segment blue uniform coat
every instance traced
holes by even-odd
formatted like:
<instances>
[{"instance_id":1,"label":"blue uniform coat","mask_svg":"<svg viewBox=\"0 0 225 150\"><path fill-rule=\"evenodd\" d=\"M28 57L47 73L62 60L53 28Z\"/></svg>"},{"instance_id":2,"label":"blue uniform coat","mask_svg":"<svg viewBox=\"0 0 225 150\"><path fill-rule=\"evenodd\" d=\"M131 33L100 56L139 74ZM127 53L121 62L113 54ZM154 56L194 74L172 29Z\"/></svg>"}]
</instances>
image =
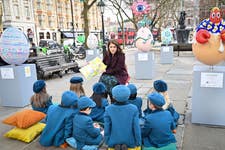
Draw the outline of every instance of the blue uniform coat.
<instances>
[{"instance_id":1,"label":"blue uniform coat","mask_svg":"<svg viewBox=\"0 0 225 150\"><path fill-rule=\"evenodd\" d=\"M141 145L141 135L139 123L139 115L137 107L132 104L126 103L125 101L125 104L119 104L117 103L110 105L106 108L104 120L104 129L105 141L108 146L112 148L113 147L117 144L126 144L129 148L133 148Z\"/></svg>"},{"instance_id":2,"label":"blue uniform coat","mask_svg":"<svg viewBox=\"0 0 225 150\"><path fill-rule=\"evenodd\" d=\"M78 111L79 110L75 109L63 107L57 105L54 105L50 106L48 111L47 114L47 119L46 126L43 131L40 137L40 144L43 146L59 146L65 142L66 138L68 138L72 136L72 121L74 116Z\"/></svg>"},{"instance_id":3,"label":"blue uniform coat","mask_svg":"<svg viewBox=\"0 0 225 150\"><path fill-rule=\"evenodd\" d=\"M132 100L130 99L127 101L130 103L136 105L136 106L138 109L139 113L139 117L142 117L142 108L141 110L142 106L142 98L138 97L136 97L136 98Z\"/></svg>"},{"instance_id":4,"label":"blue uniform coat","mask_svg":"<svg viewBox=\"0 0 225 150\"><path fill-rule=\"evenodd\" d=\"M93 108L92 109L90 116L93 120L94 121L100 122L104 122L104 115L106 106L110 105L109 104L107 99L103 98L102 99L101 107L98 107L97 105Z\"/></svg>"},{"instance_id":5,"label":"blue uniform coat","mask_svg":"<svg viewBox=\"0 0 225 150\"><path fill-rule=\"evenodd\" d=\"M99 145L102 140L103 140L103 136L101 135L100 130L99 128L95 128L93 125L93 121L91 117L85 114L80 112L81 113L76 114L73 120L73 137L76 139L77 143L77 149L80 150L81 150L83 146L88 145Z\"/></svg>"},{"instance_id":6,"label":"blue uniform coat","mask_svg":"<svg viewBox=\"0 0 225 150\"><path fill-rule=\"evenodd\" d=\"M143 143L144 147L157 147L157 148L165 146L170 144L171 143L176 143L176 141L175 137L172 132L172 130L174 130L176 126L174 122L173 118L170 112L166 110L154 110L156 111L152 111L152 113L146 116L146 120L142 129L142 133Z\"/></svg>"}]
</instances>

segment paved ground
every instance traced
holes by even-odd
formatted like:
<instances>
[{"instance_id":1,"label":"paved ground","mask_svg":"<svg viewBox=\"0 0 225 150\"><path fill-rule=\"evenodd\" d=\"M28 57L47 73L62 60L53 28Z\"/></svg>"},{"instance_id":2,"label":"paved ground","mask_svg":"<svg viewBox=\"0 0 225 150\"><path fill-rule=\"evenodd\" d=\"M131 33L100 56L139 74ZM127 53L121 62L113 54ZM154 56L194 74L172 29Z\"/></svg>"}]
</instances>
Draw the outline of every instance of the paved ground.
<instances>
[{"instance_id":1,"label":"paved ground","mask_svg":"<svg viewBox=\"0 0 225 150\"><path fill-rule=\"evenodd\" d=\"M153 80L162 79L168 83L169 90L169 94L177 111L181 114L181 116L177 130L176 136L177 142L177 148L180 150L225 150L225 144L224 140L225 134L225 128L222 127L193 124L191 122L191 108L192 86L192 81L193 65L199 64L196 60L191 52L181 52L179 58L175 52L174 55L174 60L173 64L160 64L159 51L154 51L155 55L155 74L152 80L135 80L135 70L134 53L137 52L133 49L126 49L126 61L131 78L130 82L136 84L138 88L138 95L143 98L143 109L147 108L146 107L146 96L149 92L152 87ZM13 127L0 123L0 142L2 150L47 150L58 149L60 148L51 147L45 148L39 145L37 137L32 143L28 144L18 141L5 138L3 135L5 133ZM53 97L53 102L59 102L62 92L69 89L69 80L73 75L79 76L83 76L79 73L75 74L74 73L70 73L62 77L62 79L56 78L47 80L47 87L48 91ZM1 121L6 117L15 112L24 108L1 107L0 105L0 119ZM99 78L98 76L90 80L85 80L84 83L85 90L87 95L91 95L92 91L91 92L92 86ZM80 61L81 66L86 62ZM30 106L26 106L25 108L30 108Z\"/></svg>"}]
</instances>

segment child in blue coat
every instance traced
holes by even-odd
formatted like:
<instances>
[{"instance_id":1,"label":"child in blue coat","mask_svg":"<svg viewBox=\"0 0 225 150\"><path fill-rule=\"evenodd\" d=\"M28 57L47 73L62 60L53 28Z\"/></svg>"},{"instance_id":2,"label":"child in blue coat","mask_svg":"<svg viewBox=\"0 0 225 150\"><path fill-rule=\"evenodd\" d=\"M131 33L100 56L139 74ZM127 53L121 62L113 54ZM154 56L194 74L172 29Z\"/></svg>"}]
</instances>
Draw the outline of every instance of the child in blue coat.
<instances>
[{"instance_id":1,"label":"child in blue coat","mask_svg":"<svg viewBox=\"0 0 225 150\"><path fill-rule=\"evenodd\" d=\"M32 95L32 96L30 100L33 111L34 110L42 112L46 114L48 110L49 106L53 105L52 104L52 96L48 96L50 95L48 94L46 88L46 84L44 80L37 80L33 85L33 92L36 94Z\"/></svg>"},{"instance_id":2,"label":"child in blue coat","mask_svg":"<svg viewBox=\"0 0 225 150\"><path fill-rule=\"evenodd\" d=\"M100 125L96 123L94 123L92 119L89 115L91 112L92 108L96 106L95 102L91 99L85 96L82 96L78 101L78 103L79 113L75 115L74 119L73 120L73 137L75 138L77 145L77 150L97 150L98 148L98 147L103 140L103 136L101 133Z\"/></svg>"},{"instance_id":3,"label":"child in blue coat","mask_svg":"<svg viewBox=\"0 0 225 150\"><path fill-rule=\"evenodd\" d=\"M108 146L110 148L115 148L115 150L125 149L130 148L135 148L141 146L141 135L139 123L139 113L137 107L127 101L130 95L130 91L128 87L124 85L116 85L112 90L112 94L113 98L117 101L115 103L110 105L106 108L104 120L104 130L105 142Z\"/></svg>"},{"instance_id":4,"label":"child in blue coat","mask_svg":"<svg viewBox=\"0 0 225 150\"><path fill-rule=\"evenodd\" d=\"M162 108L165 103L164 97L160 94L156 92L154 92L148 95L149 104L149 108L153 111L145 117L146 118L142 132L143 143L144 149L153 147L155 148L159 148L167 146L171 144L174 150L176 149L176 144L175 146L176 141L175 137L172 132L172 130L174 130L176 126L172 116L170 112Z\"/></svg>"},{"instance_id":5,"label":"child in blue coat","mask_svg":"<svg viewBox=\"0 0 225 150\"><path fill-rule=\"evenodd\" d=\"M106 106L110 105L109 104L107 98L106 100L106 95L107 93L105 85L101 82L99 82L93 85L93 93L91 97L96 104L96 106L92 108L92 110L90 114L90 116L93 120L94 121L102 123L104 123L104 115Z\"/></svg>"},{"instance_id":6,"label":"child in blue coat","mask_svg":"<svg viewBox=\"0 0 225 150\"><path fill-rule=\"evenodd\" d=\"M164 96L165 102L165 104L161 107L165 110L171 111L170 112L173 117L176 124L177 126L178 122L180 116L178 112L176 112L175 108L173 106L168 93L168 87L166 82L162 80L157 80L153 82L153 84L154 90ZM151 113L151 109L147 108L144 112L145 112L145 115Z\"/></svg>"},{"instance_id":7,"label":"child in blue coat","mask_svg":"<svg viewBox=\"0 0 225 150\"><path fill-rule=\"evenodd\" d=\"M139 118L143 117L142 116L142 108L141 110L142 106L142 98L141 97L137 97L137 89L135 85L133 84L128 84L128 86L127 86L130 90L130 96L128 102L135 105L136 106L137 106L139 113Z\"/></svg>"},{"instance_id":8,"label":"child in blue coat","mask_svg":"<svg viewBox=\"0 0 225 150\"><path fill-rule=\"evenodd\" d=\"M83 84L83 78L81 77L75 76L71 78L70 81L70 90L76 93L79 98L83 96L85 96L85 91L82 84Z\"/></svg>"},{"instance_id":9,"label":"child in blue coat","mask_svg":"<svg viewBox=\"0 0 225 150\"><path fill-rule=\"evenodd\" d=\"M50 106L48 111L47 114L47 119L46 126L43 131L40 137L40 141L39 141L42 146L49 146L66 147L66 142L65 144L66 139L72 136L72 129L73 119L74 115L78 112L77 105L78 98L76 94L74 92L70 91L65 91L62 95L61 101L61 105L54 105Z\"/></svg>"}]
</instances>

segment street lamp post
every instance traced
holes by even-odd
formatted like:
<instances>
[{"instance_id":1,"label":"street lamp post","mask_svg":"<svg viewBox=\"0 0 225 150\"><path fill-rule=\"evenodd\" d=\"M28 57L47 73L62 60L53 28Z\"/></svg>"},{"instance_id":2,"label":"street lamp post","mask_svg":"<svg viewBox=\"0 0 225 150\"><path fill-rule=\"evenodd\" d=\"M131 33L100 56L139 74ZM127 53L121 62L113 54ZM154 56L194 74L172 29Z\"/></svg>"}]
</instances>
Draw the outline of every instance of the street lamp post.
<instances>
[{"instance_id":1,"label":"street lamp post","mask_svg":"<svg viewBox=\"0 0 225 150\"><path fill-rule=\"evenodd\" d=\"M103 50L103 54L104 56L106 51L105 40L105 36L104 31L105 33L104 26L104 18L103 13L104 15L104 9L105 5L103 1L101 0L100 0L97 5L99 7L100 7L101 14L102 24L102 32L103 44L102 48Z\"/></svg>"},{"instance_id":2,"label":"street lamp post","mask_svg":"<svg viewBox=\"0 0 225 150\"><path fill-rule=\"evenodd\" d=\"M73 11L73 5L72 0L70 0L71 8L72 24L72 28L73 38L73 46L75 47L76 46L75 43L75 38L74 25Z\"/></svg>"}]
</instances>

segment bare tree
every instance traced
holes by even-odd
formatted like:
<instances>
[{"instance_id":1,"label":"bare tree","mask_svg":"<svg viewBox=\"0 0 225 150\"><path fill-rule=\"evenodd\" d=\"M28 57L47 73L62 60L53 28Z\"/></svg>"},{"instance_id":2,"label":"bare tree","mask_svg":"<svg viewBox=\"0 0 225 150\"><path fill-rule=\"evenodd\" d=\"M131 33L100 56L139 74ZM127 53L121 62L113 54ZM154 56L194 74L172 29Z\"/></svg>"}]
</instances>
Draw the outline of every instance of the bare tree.
<instances>
[{"instance_id":1,"label":"bare tree","mask_svg":"<svg viewBox=\"0 0 225 150\"><path fill-rule=\"evenodd\" d=\"M96 2L98 1L96 0L83 0L83 10L82 12L84 24L85 41L85 47L87 47L86 42L87 44L87 38L89 34L89 23L88 16L88 12L90 9L95 3Z\"/></svg>"}]
</instances>

